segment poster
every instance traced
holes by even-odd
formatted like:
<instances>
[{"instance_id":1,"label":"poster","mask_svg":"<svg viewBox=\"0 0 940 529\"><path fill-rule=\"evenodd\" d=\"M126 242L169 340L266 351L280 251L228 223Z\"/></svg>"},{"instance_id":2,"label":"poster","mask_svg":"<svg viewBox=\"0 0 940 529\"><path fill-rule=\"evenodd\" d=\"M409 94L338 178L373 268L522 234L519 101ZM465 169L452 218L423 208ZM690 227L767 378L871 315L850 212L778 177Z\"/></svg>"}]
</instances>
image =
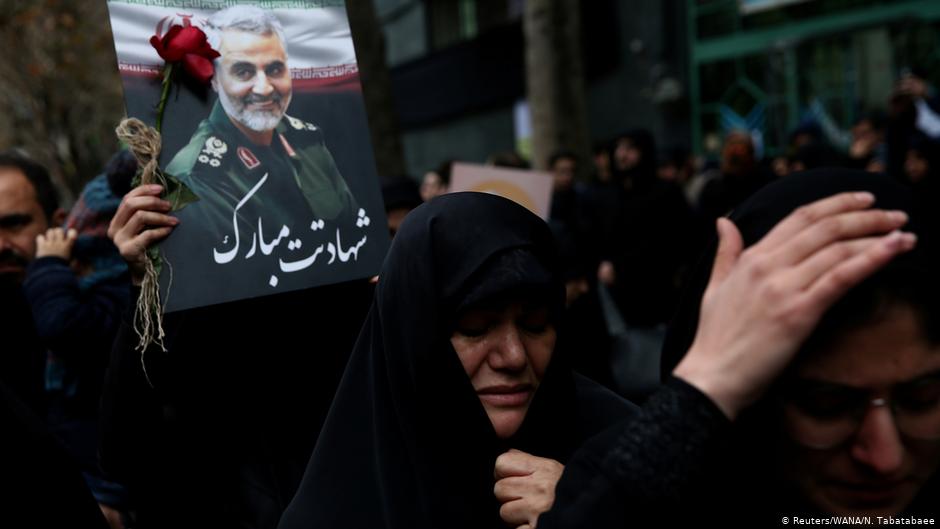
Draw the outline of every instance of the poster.
<instances>
[{"instance_id":1,"label":"poster","mask_svg":"<svg viewBox=\"0 0 940 529\"><path fill-rule=\"evenodd\" d=\"M491 193L517 202L545 220L549 218L553 180L550 174L538 171L486 166L462 163L454 163L452 170L450 192L469 191Z\"/></svg>"},{"instance_id":2,"label":"poster","mask_svg":"<svg viewBox=\"0 0 940 529\"><path fill-rule=\"evenodd\" d=\"M187 186L199 199L174 212L181 222L159 248L164 260L160 270L160 293L167 312L367 277L377 273L389 243L353 45L343 1L329 0L244 2L213 0L109 0L108 4L128 116L155 125L164 63L150 39L155 35L159 41L175 26L200 28L219 57L213 61L215 74L207 84L182 74L172 83L162 120L161 169Z\"/></svg>"}]
</instances>

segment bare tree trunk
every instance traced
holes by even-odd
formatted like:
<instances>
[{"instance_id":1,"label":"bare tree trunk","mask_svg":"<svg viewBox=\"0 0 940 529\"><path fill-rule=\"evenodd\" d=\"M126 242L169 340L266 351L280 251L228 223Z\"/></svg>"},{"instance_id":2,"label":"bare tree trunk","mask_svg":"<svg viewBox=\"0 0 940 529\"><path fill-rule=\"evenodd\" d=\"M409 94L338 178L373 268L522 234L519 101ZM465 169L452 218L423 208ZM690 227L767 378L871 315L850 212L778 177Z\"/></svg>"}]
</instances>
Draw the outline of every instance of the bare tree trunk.
<instances>
[{"instance_id":1,"label":"bare tree trunk","mask_svg":"<svg viewBox=\"0 0 940 529\"><path fill-rule=\"evenodd\" d=\"M532 161L535 168L546 170L548 159L558 149L570 150L580 156L582 177L587 170L590 158L590 139L587 121L585 82L582 62L579 0L526 0L523 20L526 49L525 53L527 94L532 119Z\"/></svg>"},{"instance_id":2,"label":"bare tree trunk","mask_svg":"<svg viewBox=\"0 0 940 529\"><path fill-rule=\"evenodd\" d=\"M0 45L7 51L0 60L0 143L3 147L20 149L48 168L66 206L88 180L102 171L104 164L119 146L113 130L125 112L105 1L63 2L59 0L0 0Z\"/></svg>"},{"instance_id":3,"label":"bare tree trunk","mask_svg":"<svg viewBox=\"0 0 940 529\"><path fill-rule=\"evenodd\" d=\"M365 105L367 111L373 147L378 173L383 176L395 176L405 174L405 167L400 128L392 100L390 79L385 59L385 49L384 36L376 15L372 0L350 0L345 3L356 51Z\"/></svg>"}]
</instances>

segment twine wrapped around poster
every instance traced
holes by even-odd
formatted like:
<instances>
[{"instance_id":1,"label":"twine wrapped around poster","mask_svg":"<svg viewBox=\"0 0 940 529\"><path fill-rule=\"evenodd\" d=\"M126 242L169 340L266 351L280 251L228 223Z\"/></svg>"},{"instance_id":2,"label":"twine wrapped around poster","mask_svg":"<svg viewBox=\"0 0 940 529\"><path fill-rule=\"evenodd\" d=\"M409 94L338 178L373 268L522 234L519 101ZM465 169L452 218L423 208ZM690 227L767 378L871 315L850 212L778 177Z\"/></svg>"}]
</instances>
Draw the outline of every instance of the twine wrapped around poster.
<instances>
[{"instance_id":1,"label":"twine wrapped around poster","mask_svg":"<svg viewBox=\"0 0 940 529\"><path fill-rule=\"evenodd\" d=\"M141 363L144 364L144 351L152 344L156 344L165 352L163 340L165 336L162 325L163 308L161 303L159 287L159 265L162 258L156 250L152 253L148 250L148 257L140 295L137 300L134 316L134 329L139 339L137 348L141 350ZM158 160L162 144L160 132L135 118L123 119L115 131L119 140L126 144L137 161L139 185L148 184L159 184L167 191L167 180L158 164ZM144 375L149 379L144 365Z\"/></svg>"}]
</instances>

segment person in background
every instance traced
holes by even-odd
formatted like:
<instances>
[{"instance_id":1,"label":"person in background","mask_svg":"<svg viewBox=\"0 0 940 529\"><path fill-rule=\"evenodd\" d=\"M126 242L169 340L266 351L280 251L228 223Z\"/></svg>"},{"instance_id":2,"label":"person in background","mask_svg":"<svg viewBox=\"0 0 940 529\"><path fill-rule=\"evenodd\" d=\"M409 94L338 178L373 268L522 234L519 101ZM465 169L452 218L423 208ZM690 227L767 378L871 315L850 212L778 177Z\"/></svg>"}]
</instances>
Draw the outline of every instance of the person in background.
<instances>
[{"instance_id":1,"label":"person in background","mask_svg":"<svg viewBox=\"0 0 940 529\"><path fill-rule=\"evenodd\" d=\"M0 377L17 396L42 418L46 411L43 377L45 358L45 348L37 333L31 310L22 287L29 266L36 258L36 240L51 227L61 225L67 213L59 207L57 194L47 170L36 162L14 152L0 153L0 296L4 301L0 306L0 336L3 341L4 354L0 355Z\"/></svg>"},{"instance_id":2,"label":"person in background","mask_svg":"<svg viewBox=\"0 0 940 529\"><path fill-rule=\"evenodd\" d=\"M862 169L872 172L883 172L885 168L884 117L882 113L873 111L861 117L853 126L851 130L851 142L849 146L847 167Z\"/></svg>"},{"instance_id":3,"label":"person in background","mask_svg":"<svg viewBox=\"0 0 940 529\"><path fill-rule=\"evenodd\" d=\"M647 130L636 130L624 135L615 142L614 157L614 176L621 183L617 215L612 224L601 236L598 278L609 287L626 324L642 327L654 327L668 320L677 300L678 288L683 272L700 245L700 227L678 184L661 180L657 176L655 141Z\"/></svg>"},{"instance_id":4,"label":"person in background","mask_svg":"<svg viewBox=\"0 0 940 529\"><path fill-rule=\"evenodd\" d=\"M0 494L4 499L4 511L0 518L0 525L12 527L77 527L102 528L107 526L74 462L44 424L47 394L44 390L43 368L47 349L39 334L24 287L30 268L37 260L37 241L50 227L61 225L67 213L58 206L58 198L47 169L16 152L0 152L0 301L0 350L0 470Z\"/></svg>"},{"instance_id":5,"label":"person in background","mask_svg":"<svg viewBox=\"0 0 940 529\"><path fill-rule=\"evenodd\" d=\"M418 186L411 177L401 176L384 180L382 184L382 194L391 237L394 238L405 217L415 208L422 204L422 200Z\"/></svg>"},{"instance_id":6,"label":"person in background","mask_svg":"<svg viewBox=\"0 0 940 529\"><path fill-rule=\"evenodd\" d=\"M128 151L121 151L110 160L104 172L91 180L84 188L62 227L50 228L36 239L36 258L28 267L23 289L33 315L38 336L46 352L45 387L48 426L66 447L83 472L90 488L113 527L123 527L122 513L129 510L128 499L122 486L103 478L97 459L99 408L101 389L111 347L123 313L129 303L130 281L125 263L107 235L107 228L121 201L121 196L114 192L111 183L120 189L127 189L136 171L136 163Z\"/></svg>"},{"instance_id":7,"label":"person in background","mask_svg":"<svg viewBox=\"0 0 940 529\"><path fill-rule=\"evenodd\" d=\"M604 183L611 182L613 178L611 162L611 152L609 142L595 142L592 148L592 156L593 168L590 181L595 182Z\"/></svg>"},{"instance_id":8,"label":"person in background","mask_svg":"<svg viewBox=\"0 0 940 529\"><path fill-rule=\"evenodd\" d=\"M911 137L905 158L904 169L904 176L906 181L919 188L936 187L937 176L940 171L940 157L938 157L938 142L931 139L923 134L916 133Z\"/></svg>"},{"instance_id":9,"label":"person in background","mask_svg":"<svg viewBox=\"0 0 940 529\"><path fill-rule=\"evenodd\" d=\"M674 182L684 187L691 179L694 169L694 164L688 149L680 145L675 145L671 147L659 158L657 166L657 176L662 180L669 182Z\"/></svg>"},{"instance_id":10,"label":"person in background","mask_svg":"<svg viewBox=\"0 0 940 529\"><path fill-rule=\"evenodd\" d=\"M584 192L580 185L576 186L576 176L579 170L579 162L578 157L574 152L566 150L559 150L552 154L547 161L549 170L553 180L550 210L550 219L554 222L562 223L579 236L589 236L588 229L588 223Z\"/></svg>"},{"instance_id":11,"label":"person in background","mask_svg":"<svg viewBox=\"0 0 940 529\"><path fill-rule=\"evenodd\" d=\"M755 155L754 145L750 134L745 131L732 131L726 137L721 150L720 173L706 183L699 198L698 210L703 219L709 223L726 214L748 197L768 183L770 179L762 172Z\"/></svg>"},{"instance_id":12,"label":"person in background","mask_svg":"<svg viewBox=\"0 0 940 529\"><path fill-rule=\"evenodd\" d=\"M426 202L447 192L450 185L451 169L453 162L451 159L443 162L435 170L425 173L420 186L420 195L422 200Z\"/></svg>"}]
</instances>

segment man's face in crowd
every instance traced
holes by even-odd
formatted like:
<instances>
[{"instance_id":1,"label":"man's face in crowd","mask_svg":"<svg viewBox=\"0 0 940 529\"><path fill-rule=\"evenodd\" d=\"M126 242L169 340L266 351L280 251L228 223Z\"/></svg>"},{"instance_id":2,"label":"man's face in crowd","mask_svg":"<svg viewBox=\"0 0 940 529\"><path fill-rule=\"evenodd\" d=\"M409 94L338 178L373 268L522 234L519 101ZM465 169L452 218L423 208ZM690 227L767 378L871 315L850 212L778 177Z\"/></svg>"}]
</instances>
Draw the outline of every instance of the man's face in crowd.
<instances>
[{"instance_id":1,"label":"man's face in crowd","mask_svg":"<svg viewBox=\"0 0 940 529\"><path fill-rule=\"evenodd\" d=\"M753 169L754 161L754 148L752 140L748 134L740 132L735 132L728 135L722 148L721 159L721 170L723 174L734 176L745 176Z\"/></svg>"},{"instance_id":2,"label":"man's face in crowd","mask_svg":"<svg viewBox=\"0 0 940 529\"><path fill-rule=\"evenodd\" d=\"M277 34L260 35L238 30L230 29L222 32L219 65L213 81L214 88L218 91L221 104L229 116L249 129L259 132L272 130L282 119L291 100L291 81L285 49Z\"/></svg>"},{"instance_id":3,"label":"man's face in crowd","mask_svg":"<svg viewBox=\"0 0 940 529\"><path fill-rule=\"evenodd\" d=\"M36 250L36 238L48 228L49 222L37 198L35 189L32 184L20 170L12 167L0 167L0 282L6 283L10 281L18 283L23 280L26 266L34 259Z\"/></svg>"},{"instance_id":4,"label":"man's face in crowd","mask_svg":"<svg viewBox=\"0 0 940 529\"><path fill-rule=\"evenodd\" d=\"M576 161L571 158L564 157L556 160L552 167L554 191L567 190L573 187L576 169Z\"/></svg>"}]
</instances>

